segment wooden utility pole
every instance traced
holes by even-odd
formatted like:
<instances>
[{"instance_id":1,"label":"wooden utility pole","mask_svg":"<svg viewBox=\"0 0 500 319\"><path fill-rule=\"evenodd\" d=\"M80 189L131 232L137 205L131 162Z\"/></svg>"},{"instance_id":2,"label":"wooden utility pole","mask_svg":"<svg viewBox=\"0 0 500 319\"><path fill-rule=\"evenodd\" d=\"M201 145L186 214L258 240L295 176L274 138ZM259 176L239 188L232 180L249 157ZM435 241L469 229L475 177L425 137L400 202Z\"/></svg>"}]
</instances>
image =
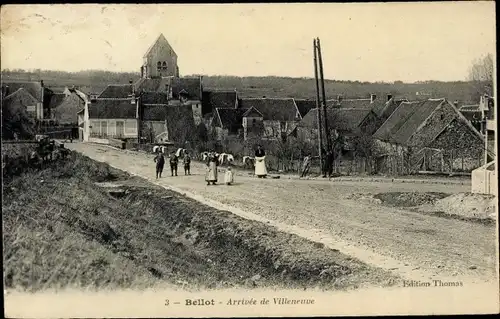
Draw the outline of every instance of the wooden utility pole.
<instances>
[{"instance_id":1,"label":"wooden utility pole","mask_svg":"<svg viewBox=\"0 0 500 319\"><path fill-rule=\"evenodd\" d=\"M316 87L316 107L317 111L318 133L318 147L319 153L320 165L321 171L323 167L323 159L322 148L323 144L322 137L322 125L320 101L319 86L318 72L317 41L315 38L313 42L314 54L314 67Z\"/></svg>"},{"instance_id":2,"label":"wooden utility pole","mask_svg":"<svg viewBox=\"0 0 500 319\"><path fill-rule=\"evenodd\" d=\"M329 130L327 113L326 104L326 96L324 82L323 67L322 56L321 51L320 40L321 39L317 38L317 47L319 63L319 68L321 80L322 97L323 101L322 105L323 109L324 127L325 133L325 137L327 150L331 150L330 139L330 134Z\"/></svg>"}]
</instances>

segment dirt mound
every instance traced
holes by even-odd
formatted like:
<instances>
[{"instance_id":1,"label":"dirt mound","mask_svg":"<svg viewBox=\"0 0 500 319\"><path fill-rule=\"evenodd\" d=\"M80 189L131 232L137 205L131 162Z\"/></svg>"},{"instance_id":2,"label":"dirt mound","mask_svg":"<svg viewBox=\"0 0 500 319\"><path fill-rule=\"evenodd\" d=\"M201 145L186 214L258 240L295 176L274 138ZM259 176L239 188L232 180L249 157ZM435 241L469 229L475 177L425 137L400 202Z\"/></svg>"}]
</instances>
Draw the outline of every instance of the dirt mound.
<instances>
[{"instance_id":1,"label":"dirt mound","mask_svg":"<svg viewBox=\"0 0 500 319\"><path fill-rule=\"evenodd\" d=\"M422 205L427 204L432 204L441 199L449 196L449 194L443 193L439 193L429 192L425 193L413 192L389 192L387 193L381 193L374 195L374 199L379 199L383 204L396 207L413 207Z\"/></svg>"},{"instance_id":2,"label":"dirt mound","mask_svg":"<svg viewBox=\"0 0 500 319\"><path fill-rule=\"evenodd\" d=\"M441 213L448 215L453 215L467 219L474 219L495 221L498 217L496 213L496 204L497 200L494 195L490 195L467 193L459 193L439 200L433 205L420 208L421 211Z\"/></svg>"}]
</instances>

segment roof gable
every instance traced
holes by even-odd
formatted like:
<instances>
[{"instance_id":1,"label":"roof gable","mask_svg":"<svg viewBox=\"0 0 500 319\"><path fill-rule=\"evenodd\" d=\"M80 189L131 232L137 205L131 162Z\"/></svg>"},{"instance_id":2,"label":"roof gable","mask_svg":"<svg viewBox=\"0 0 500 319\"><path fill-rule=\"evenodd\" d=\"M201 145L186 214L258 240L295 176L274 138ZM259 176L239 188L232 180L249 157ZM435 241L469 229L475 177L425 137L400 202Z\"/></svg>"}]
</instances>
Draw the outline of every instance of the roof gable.
<instances>
[{"instance_id":1,"label":"roof gable","mask_svg":"<svg viewBox=\"0 0 500 319\"><path fill-rule=\"evenodd\" d=\"M163 34L161 33L158 37L147 50L143 57L145 58L146 57L150 54L154 47L162 43L163 43L169 47L171 49L174 56L178 56L177 55L170 44Z\"/></svg>"},{"instance_id":2,"label":"roof gable","mask_svg":"<svg viewBox=\"0 0 500 319\"><path fill-rule=\"evenodd\" d=\"M307 113L312 109L316 108L316 101L314 100L299 99L295 99L295 103L296 103L298 109L301 116L302 117L306 116Z\"/></svg>"},{"instance_id":3,"label":"roof gable","mask_svg":"<svg viewBox=\"0 0 500 319\"><path fill-rule=\"evenodd\" d=\"M37 99L32 96L28 91L22 88L19 88L19 89L5 97L2 102L2 107L4 106L16 104L16 105L25 107L30 106L36 106L38 102L39 103Z\"/></svg>"},{"instance_id":4,"label":"roof gable","mask_svg":"<svg viewBox=\"0 0 500 319\"><path fill-rule=\"evenodd\" d=\"M249 108L253 107L259 111L263 116L263 120L286 121L294 121L300 118L300 113L295 102L293 98L242 98L239 103L241 108L249 109Z\"/></svg>"},{"instance_id":5,"label":"roof gable","mask_svg":"<svg viewBox=\"0 0 500 319\"><path fill-rule=\"evenodd\" d=\"M51 99L49 104L50 108L57 108L64 100L68 95L64 93L56 93L51 96Z\"/></svg>"},{"instance_id":6,"label":"roof gable","mask_svg":"<svg viewBox=\"0 0 500 319\"><path fill-rule=\"evenodd\" d=\"M66 95L62 102L55 107L53 112L56 119L61 123L77 123L78 119L77 118L77 114L80 110L84 109L85 101L79 96L75 93L67 96Z\"/></svg>"},{"instance_id":7,"label":"roof gable","mask_svg":"<svg viewBox=\"0 0 500 319\"><path fill-rule=\"evenodd\" d=\"M239 109L229 108L216 108L216 113L219 119L220 125L222 128L226 128L228 129L238 127L242 127L242 122L243 114L249 109L245 109L237 108Z\"/></svg>"},{"instance_id":8,"label":"roof gable","mask_svg":"<svg viewBox=\"0 0 500 319\"><path fill-rule=\"evenodd\" d=\"M263 117L262 113L258 111L258 110L253 107L252 107L245 111L244 114L241 116L246 117Z\"/></svg>"},{"instance_id":9,"label":"roof gable","mask_svg":"<svg viewBox=\"0 0 500 319\"><path fill-rule=\"evenodd\" d=\"M4 82L2 83L2 87L8 87L8 91L6 95L7 96L15 92L21 88L23 89L39 102L41 102L41 97L42 87L40 82L30 81L32 82ZM49 88L44 88L45 92L50 94L52 92Z\"/></svg>"},{"instance_id":10,"label":"roof gable","mask_svg":"<svg viewBox=\"0 0 500 319\"><path fill-rule=\"evenodd\" d=\"M132 93L134 87L130 84L110 84L99 94L98 98L100 99L104 98L125 99L130 97Z\"/></svg>"}]
</instances>

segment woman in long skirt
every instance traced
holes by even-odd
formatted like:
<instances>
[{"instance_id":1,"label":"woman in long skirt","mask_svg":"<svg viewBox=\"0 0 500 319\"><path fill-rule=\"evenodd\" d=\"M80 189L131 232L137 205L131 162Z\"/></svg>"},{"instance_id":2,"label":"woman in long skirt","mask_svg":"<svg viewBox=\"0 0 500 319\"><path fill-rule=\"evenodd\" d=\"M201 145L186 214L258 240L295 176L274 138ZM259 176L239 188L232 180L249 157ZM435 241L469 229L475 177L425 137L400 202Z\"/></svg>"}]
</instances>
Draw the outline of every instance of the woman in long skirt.
<instances>
[{"instance_id":1,"label":"woman in long skirt","mask_svg":"<svg viewBox=\"0 0 500 319\"><path fill-rule=\"evenodd\" d=\"M260 145L259 145L255 153L255 175L259 178L265 178L267 175L267 171L265 163L265 152Z\"/></svg>"},{"instance_id":2,"label":"woman in long skirt","mask_svg":"<svg viewBox=\"0 0 500 319\"><path fill-rule=\"evenodd\" d=\"M207 164L207 170L206 177L207 185L210 185L211 182L214 186L217 181L218 178L217 173L218 160L215 155L213 153L209 155L209 156Z\"/></svg>"}]
</instances>

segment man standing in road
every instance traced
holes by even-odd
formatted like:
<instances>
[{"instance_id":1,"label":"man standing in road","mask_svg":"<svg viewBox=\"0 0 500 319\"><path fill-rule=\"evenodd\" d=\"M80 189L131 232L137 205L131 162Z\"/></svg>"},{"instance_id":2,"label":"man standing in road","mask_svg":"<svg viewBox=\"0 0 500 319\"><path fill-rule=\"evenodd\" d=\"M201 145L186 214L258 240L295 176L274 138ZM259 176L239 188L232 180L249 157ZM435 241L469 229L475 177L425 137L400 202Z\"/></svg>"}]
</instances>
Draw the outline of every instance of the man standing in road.
<instances>
[{"instance_id":1,"label":"man standing in road","mask_svg":"<svg viewBox=\"0 0 500 319\"><path fill-rule=\"evenodd\" d=\"M174 172L176 177L177 176L177 172L178 158L175 153L172 153L170 157L170 160L171 176L174 176Z\"/></svg>"},{"instance_id":2,"label":"man standing in road","mask_svg":"<svg viewBox=\"0 0 500 319\"><path fill-rule=\"evenodd\" d=\"M164 167L165 159L161 150L159 149L158 148L156 158L155 156L154 160L156 163L156 179L161 178L161 175Z\"/></svg>"},{"instance_id":3,"label":"man standing in road","mask_svg":"<svg viewBox=\"0 0 500 319\"><path fill-rule=\"evenodd\" d=\"M183 163L185 174L186 175L190 175L190 167L191 159L189 154L186 150L183 159Z\"/></svg>"}]
</instances>

